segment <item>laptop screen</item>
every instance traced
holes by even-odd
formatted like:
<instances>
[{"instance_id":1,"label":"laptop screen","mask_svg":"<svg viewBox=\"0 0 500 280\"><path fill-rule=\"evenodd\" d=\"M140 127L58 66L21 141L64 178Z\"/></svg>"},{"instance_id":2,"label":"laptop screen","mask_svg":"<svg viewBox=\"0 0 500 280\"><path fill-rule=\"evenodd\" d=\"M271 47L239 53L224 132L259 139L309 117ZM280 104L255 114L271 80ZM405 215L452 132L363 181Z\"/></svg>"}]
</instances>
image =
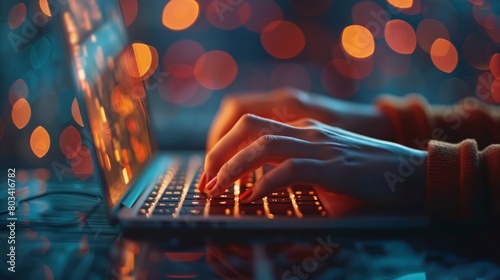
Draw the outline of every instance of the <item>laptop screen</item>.
<instances>
[{"instance_id":1,"label":"laptop screen","mask_svg":"<svg viewBox=\"0 0 500 280\"><path fill-rule=\"evenodd\" d=\"M146 164L152 153L149 119L147 111L145 94L140 71L135 59L136 52L141 51L138 46L128 45L127 38L119 6L116 1L87 1L69 0L69 10L63 13L64 26L66 30L70 48L70 55L73 62L75 76L78 84L84 107L94 144L95 156L108 191L108 202L112 208L123 195Z\"/></svg>"}]
</instances>

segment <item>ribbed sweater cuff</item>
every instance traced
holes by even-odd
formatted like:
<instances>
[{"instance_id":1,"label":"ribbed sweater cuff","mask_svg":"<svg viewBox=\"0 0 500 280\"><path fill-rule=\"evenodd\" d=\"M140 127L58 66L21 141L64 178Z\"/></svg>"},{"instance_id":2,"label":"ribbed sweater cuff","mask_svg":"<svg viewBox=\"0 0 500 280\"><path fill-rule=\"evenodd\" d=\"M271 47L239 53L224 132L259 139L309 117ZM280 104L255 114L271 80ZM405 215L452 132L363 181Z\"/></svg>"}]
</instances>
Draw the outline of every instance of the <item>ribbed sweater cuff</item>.
<instances>
[{"instance_id":1,"label":"ribbed sweater cuff","mask_svg":"<svg viewBox=\"0 0 500 280\"><path fill-rule=\"evenodd\" d=\"M472 219L477 213L473 213L478 207L473 203L478 201L483 189L485 181L484 174L480 174L484 166L482 157L478 150L477 143L473 140L465 140L458 144L453 144L431 140L428 146L427 176L425 206L431 213L444 220L451 221L463 221Z\"/></svg>"},{"instance_id":2,"label":"ribbed sweater cuff","mask_svg":"<svg viewBox=\"0 0 500 280\"><path fill-rule=\"evenodd\" d=\"M418 95L411 95L403 99L387 96L385 96L377 100L376 105L380 112L387 116L392 124L396 139L393 140L398 143L410 147L420 149L426 149L427 142L431 137L431 129L435 126L427 110L428 107L426 101Z\"/></svg>"}]
</instances>

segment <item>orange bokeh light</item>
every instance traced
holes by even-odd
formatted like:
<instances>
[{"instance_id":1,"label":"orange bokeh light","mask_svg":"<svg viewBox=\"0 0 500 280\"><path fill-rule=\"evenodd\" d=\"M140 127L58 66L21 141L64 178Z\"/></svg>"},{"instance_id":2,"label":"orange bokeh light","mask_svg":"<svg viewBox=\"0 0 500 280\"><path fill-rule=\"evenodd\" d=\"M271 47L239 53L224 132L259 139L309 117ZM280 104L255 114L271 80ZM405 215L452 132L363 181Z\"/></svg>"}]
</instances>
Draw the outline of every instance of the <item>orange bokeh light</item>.
<instances>
[{"instance_id":1,"label":"orange bokeh light","mask_svg":"<svg viewBox=\"0 0 500 280\"><path fill-rule=\"evenodd\" d=\"M137 0L120 0L120 3L121 9L125 23L127 27L131 25L135 19L137 15L138 11L138 5Z\"/></svg>"},{"instance_id":2,"label":"orange bokeh light","mask_svg":"<svg viewBox=\"0 0 500 280\"><path fill-rule=\"evenodd\" d=\"M199 83L206 88L214 90L225 88L233 82L238 72L237 64L231 55L223 51L215 50L203 54L197 61L194 68L194 76Z\"/></svg>"},{"instance_id":3,"label":"orange bokeh light","mask_svg":"<svg viewBox=\"0 0 500 280\"><path fill-rule=\"evenodd\" d=\"M133 58L128 57L128 66L129 74L133 77L140 77L144 79L148 78L155 70L158 65L158 54L155 48L145 44L141 43L133 43L132 48L134 56Z\"/></svg>"},{"instance_id":4,"label":"orange bokeh light","mask_svg":"<svg viewBox=\"0 0 500 280\"><path fill-rule=\"evenodd\" d=\"M396 52L402 54L412 54L415 50L417 42L416 35L411 25L402 20L396 19L388 22L386 25L384 33L386 41L389 47Z\"/></svg>"},{"instance_id":5,"label":"orange bokeh light","mask_svg":"<svg viewBox=\"0 0 500 280\"><path fill-rule=\"evenodd\" d=\"M445 39L440 38L435 41L432 45L430 54L433 62L436 67L440 70L447 73L451 73L456 67L458 63L458 54L456 49L451 42Z\"/></svg>"},{"instance_id":6,"label":"orange bokeh light","mask_svg":"<svg viewBox=\"0 0 500 280\"><path fill-rule=\"evenodd\" d=\"M446 26L439 21L431 18L426 18L420 22L417 28L417 40L420 47L429 54L432 45L435 40L439 38L444 38L442 39L450 40L450 36Z\"/></svg>"},{"instance_id":7,"label":"orange bokeh light","mask_svg":"<svg viewBox=\"0 0 500 280\"><path fill-rule=\"evenodd\" d=\"M345 51L353 57L358 58L366 58L374 54L375 49L375 45L374 38L370 31L366 28L362 26L358 25L351 25L346 27L342 33L342 46Z\"/></svg>"},{"instance_id":8,"label":"orange bokeh light","mask_svg":"<svg viewBox=\"0 0 500 280\"><path fill-rule=\"evenodd\" d=\"M22 3L18 3L10 9L8 16L8 24L11 29L15 29L19 27L24 21L26 17L27 11L26 5Z\"/></svg>"},{"instance_id":9,"label":"orange bokeh light","mask_svg":"<svg viewBox=\"0 0 500 280\"><path fill-rule=\"evenodd\" d=\"M261 42L265 50L274 57L281 59L288 59L296 56L305 48L305 36L301 29L295 24L291 22L282 20L278 20L271 23L265 27L261 34Z\"/></svg>"},{"instance_id":10,"label":"orange bokeh light","mask_svg":"<svg viewBox=\"0 0 500 280\"><path fill-rule=\"evenodd\" d=\"M39 0L39 5L42 12L46 15L50 17L51 16L52 16L49 5L48 0Z\"/></svg>"},{"instance_id":11,"label":"orange bokeh light","mask_svg":"<svg viewBox=\"0 0 500 280\"><path fill-rule=\"evenodd\" d=\"M78 103L76 98L75 97L72 103L71 110L72 116L76 123L82 127L84 126Z\"/></svg>"},{"instance_id":12,"label":"orange bokeh light","mask_svg":"<svg viewBox=\"0 0 500 280\"><path fill-rule=\"evenodd\" d=\"M500 53L499 53L492 55L490 62L490 68L492 73L496 78L500 78Z\"/></svg>"},{"instance_id":13,"label":"orange bokeh light","mask_svg":"<svg viewBox=\"0 0 500 280\"><path fill-rule=\"evenodd\" d=\"M18 100L17 100L13 106L11 114L12 120L15 126L19 129L21 129L25 127L28 123L31 117L31 108L29 103L28 103L26 99L22 98Z\"/></svg>"},{"instance_id":14,"label":"orange bokeh light","mask_svg":"<svg viewBox=\"0 0 500 280\"><path fill-rule=\"evenodd\" d=\"M9 90L9 100L12 106L15 102L21 98L27 98L28 94L28 88L24 80L22 79L17 79L11 86Z\"/></svg>"},{"instance_id":15,"label":"orange bokeh light","mask_svg":"<svg viewBox=\"0 0 500 280\"><path fill-rule=\"evenodd\" d=\"M194 23L198 17L199 13L199 6L197 2L193 0L172 0L168 2L163 11L162 20L163 25L171 30L178 31L186 29Z\"/></svg>"},{"instance_id":16,"label":"orange bokeh light","mask_svg":"<svg viewBox=\"0 0 500 280\"><path fill-rule=\"evenodd\" d=\"M79 153L82 143L80 132L73 126L67 126L63 131L60 136L59 141L59 146L62 152L67 158L71 159L75 157Z\"/></svg>"},{"instance_id":17,"label":"orange bokeh light","mask_svg":"<svg viewBox=\"0 0 500 280\"><path fill-rule=\"evenodd\" d=\"M114 111L119 115L123 117L125 117L134 111L134 104L131 98L122 92L119 86L116 86L113 90L111 94L111 105Z\"/></svg>"},{"instance_id":18,"label":"orange bokeh light","mask_svg":"<svg viewBox=\"0 0 500 280\"><path fill-rule=\"evenodd\" d=\"M412 7L414 3L414 1L412 0L387 0L387 2L396 8L403 9L408 9Z\"/></svg>"},{"instance_id":19,"label":"orange bokeh light","mask_svg":"<svg viewBox=\"0 0 500 280\"><path fill-rule=\"evenodd\" d=\"M38 126L32 133L30 139L30 145L33 152L37 157L41 158L49 151L50 145L50 137L46 129L41 126Z\"/></svg>"}]
</instances>

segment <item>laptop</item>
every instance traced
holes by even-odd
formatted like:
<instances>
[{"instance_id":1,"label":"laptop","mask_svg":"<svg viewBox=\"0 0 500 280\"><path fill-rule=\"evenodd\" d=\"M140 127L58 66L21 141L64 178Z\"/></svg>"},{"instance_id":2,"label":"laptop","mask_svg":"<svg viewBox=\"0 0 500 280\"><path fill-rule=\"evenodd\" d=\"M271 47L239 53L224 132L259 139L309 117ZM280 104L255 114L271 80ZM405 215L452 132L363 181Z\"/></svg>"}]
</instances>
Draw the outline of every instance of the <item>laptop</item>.
<instances>
[{"instance_id":1,"label":"laptop","mask_svg":"<svg viewBox=\"0 0 500 280\"><path fill-rule=\"evenodd\" d=\"M237 182L219 197L209 197L196 189L203 169L204 151L190 151L171 153L157 150L153 140L145 90L143 82L144 70L135 62L135 49L131 47L127 37L119 6L116 1L82 1L70 0L66 9L61 9L61 18L68 45L68 56L72 63L72 71L77 89L77 96L85 129L90 129L89 149L93 157L95 175L101 184L110 219L126 227L139 228L177 228L181 227L246 228L305 228L420 227L428 224L428 220L423 215L406 213L402 215L382 208L382 212L370 208L356 207L350 210L345 204L353 205L344 197L332 197L309 186L294 185L273 192L262 199L251 203L244 203L238 199L240 195L266 172L261 168L255 171L250 181L243 184ZM176 131L167 131L161 134L168 136Z\"/></svg>"}]
</instances>

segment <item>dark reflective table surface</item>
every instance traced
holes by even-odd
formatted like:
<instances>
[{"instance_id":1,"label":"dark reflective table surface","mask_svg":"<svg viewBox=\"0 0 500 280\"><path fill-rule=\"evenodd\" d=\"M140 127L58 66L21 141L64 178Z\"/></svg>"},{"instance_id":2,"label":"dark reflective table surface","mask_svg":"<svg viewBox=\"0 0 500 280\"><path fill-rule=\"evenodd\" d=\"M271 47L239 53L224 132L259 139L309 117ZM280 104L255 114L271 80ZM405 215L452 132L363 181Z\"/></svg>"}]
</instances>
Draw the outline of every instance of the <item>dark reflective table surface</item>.
<instances>
[{"instance_id":1,"label":"dark reflective table surface","mask_svg":"<svg viewBox=\"0 0 500 280\"><path fill-rule=\"evenodd\" d=\"M15 273L8 271L9 233L5 214L1 216L0 246L2 263L0 279L500 279L500 231L492 229L472 229L435 227L427 229L398 231L362 230L254 231L205 230L201 229L183 230L158 230L154 231L126 230L109 224L102 203L88 219L82 219L96 203L95 198L64 194L54 194L21 203L16 211L17 218L15 233ZM19 190L21 195L30 196L36 193L58 190L68 186L60 186L55 188Z\"/></svg>"}]
</instances>

